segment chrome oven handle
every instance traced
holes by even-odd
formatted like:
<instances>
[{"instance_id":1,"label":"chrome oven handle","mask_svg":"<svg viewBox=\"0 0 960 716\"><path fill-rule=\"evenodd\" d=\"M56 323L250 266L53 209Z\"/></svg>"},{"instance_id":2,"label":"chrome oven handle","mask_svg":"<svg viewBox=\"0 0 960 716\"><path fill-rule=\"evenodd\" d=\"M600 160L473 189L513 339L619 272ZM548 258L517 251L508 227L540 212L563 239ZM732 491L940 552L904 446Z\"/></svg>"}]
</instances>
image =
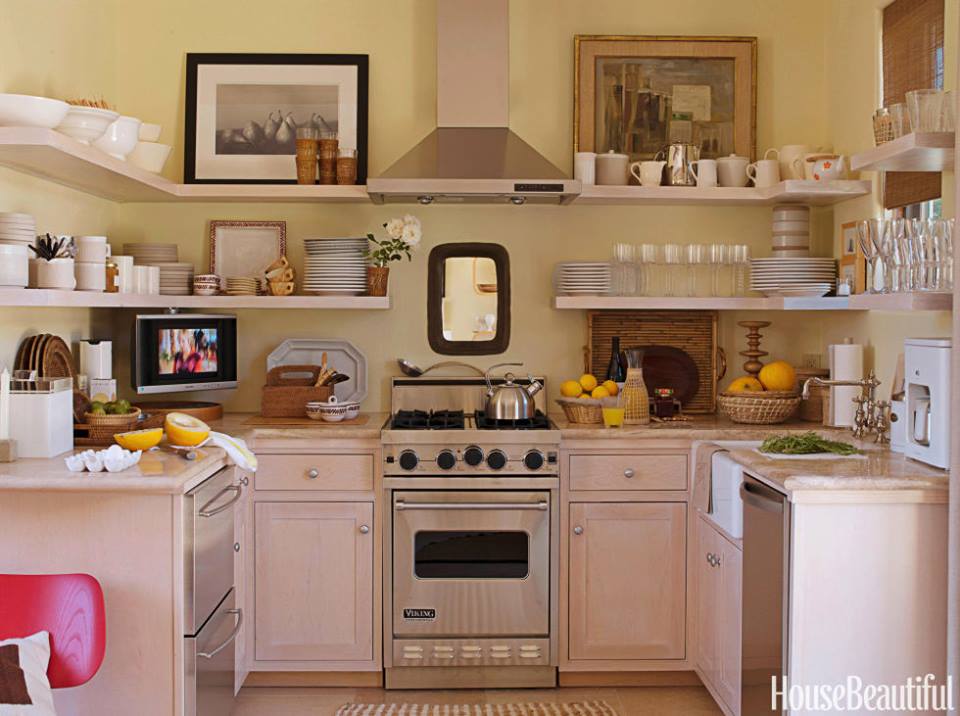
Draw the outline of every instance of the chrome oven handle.
<instances>
[{"instance_id":1,"label":"chrome oven handle","mask_svg":"<svg viewBox=\"0 0 960 716\"><path fill-rule=\"evenodd\" d=\"M199 517L211 517L227 509L235 503L241 498L242 490L242 485L229 485L219 492L198 510ZM210 509L210 506L224 494L231 491L235 493L234 497L216 508Z\"/></svg>"},{"instance_id":2,"label":"chrome oven handle","mask_svg":"<svg viewBox=\"0 0 960 716\"><path fill-rule=\"evenodd\" d=\"M243 609L235 608L226 610L226 614L233 614L237 615L237 622L234 628L228 636L222 643L212 650L208 652L198 652L196 656L204 658L211 659L225 648L236 639L242 627L243 621Z\"/></svg>"},{"instance_id":3,"label":"chrome oven handle","mask_svg":"<svg viewBox=\"0 0 960 716\"><path fill-rule=\"evenodd\" d=\"M413 510L528 510L547 511L550 503L544 501L533 503L497 503L475 502L449 503L409 503L398 499L395 505L396 511Z\"/></svg>"}]
</instances>

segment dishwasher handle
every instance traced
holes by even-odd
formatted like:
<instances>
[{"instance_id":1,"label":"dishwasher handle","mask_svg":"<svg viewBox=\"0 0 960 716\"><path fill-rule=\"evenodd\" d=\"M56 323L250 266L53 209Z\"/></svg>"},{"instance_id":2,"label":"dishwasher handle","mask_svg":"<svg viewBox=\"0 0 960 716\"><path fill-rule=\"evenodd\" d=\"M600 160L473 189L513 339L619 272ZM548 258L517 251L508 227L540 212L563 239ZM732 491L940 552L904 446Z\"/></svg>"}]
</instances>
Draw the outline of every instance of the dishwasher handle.
<instances>
[{"instance_id":1,"label":"dishwasher handle","mask_svg":"<svg viewBox=\"0 0 960 716\"><path fill-rule=\"evenodd\" d=\"M744 481L740 487L740 496L744 504L769 512L776 513L783 513L786 496L756 481Z\"/></svg>"},{"instance_id":2,"label":"dishwasher handle","mask_svg":"<svg viewBox=\"0 0 960 716\"><path fill-rule=\"evenodd\" d=\"M243 625L243 613L242 609L236 608L226 609L224 613L237 615L237 621L235 626L231 632L221 644L208 652L201 651L196 654L199 657L210 659L223 650L236 639Z\"/></svg>"},{"instance_id":3,"label":"dishwasher handle","mask_svg":"<svg viewBox=\"0 0 960 716\"><path fill-rule=\"evenodd\" d=\"M226 510L241 498L243 488L242 484L233 484L225 487L220 491L198 510L199 517L211 517ZM226 502L216 507L211 509L211 507L220 497L229 492L235 492L234 496Z\"/></svg>"},{"instance_id":4,"label":"dishwasher handle","mask_svg":"<svg viewBox=\"0 0 960 716\"><path fill-rule=\"evenodd\" d=\"M399 499L394 506L397 511L414 510L531 510L546 511L549 507L548 502L544 501L532 503L506 503L484 502L436 503L408 503Z\"/></svg>"}]
</instances>

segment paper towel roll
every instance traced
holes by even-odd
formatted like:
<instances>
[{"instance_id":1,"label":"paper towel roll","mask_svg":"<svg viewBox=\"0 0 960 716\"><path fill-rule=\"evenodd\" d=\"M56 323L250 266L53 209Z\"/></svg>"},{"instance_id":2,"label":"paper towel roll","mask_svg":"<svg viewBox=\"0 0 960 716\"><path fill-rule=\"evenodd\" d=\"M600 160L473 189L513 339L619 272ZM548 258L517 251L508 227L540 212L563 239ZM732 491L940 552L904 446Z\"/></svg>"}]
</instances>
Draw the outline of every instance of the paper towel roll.
<instances>
[{"instance_id":1,"label":"paper towel roll","mask_svg":"<svg viewBox=\"0 0 960 716\"><path fill-rule=\"evenodd\" d=\"M99 379L106 380L112 378L112 341L106 340L80 340L80 372L93 380Z\"/></svg>"},{"instance_id":2,"label":"paper towel roll","mask_svg":"<svg viewBox=\"0 0 960 716\"><path fill-rule=\"evenodd\" d=\"M831 380L860 380L864 377L863 360L863 346L859 344L846 343L828 346L830 376ZM830 404L830 417L829 424L833 426L853 426L856 412L856 406L852 400L861 394L861 389L857 387L845 387L831 387Z\"/></svg>"}]
</instances>

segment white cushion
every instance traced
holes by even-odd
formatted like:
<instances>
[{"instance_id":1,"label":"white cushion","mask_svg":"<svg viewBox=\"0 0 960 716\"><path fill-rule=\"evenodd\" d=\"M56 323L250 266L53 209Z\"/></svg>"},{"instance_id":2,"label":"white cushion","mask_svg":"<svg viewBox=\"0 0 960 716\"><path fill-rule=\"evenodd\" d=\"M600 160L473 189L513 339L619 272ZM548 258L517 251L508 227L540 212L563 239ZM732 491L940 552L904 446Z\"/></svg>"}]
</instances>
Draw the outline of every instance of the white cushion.
<instances>
[{"instance_id":1,"label":"white cushion","mask_svg":"<svg viewBox=\"0 0 960 716\"><path fill-rule=\"evenodd\" d=\"M48 632L42 631L25 638L8 639L0 641L0 716L56 716L51 688L47 676L47 670L50 658L50 644Z\"/></svg>"}]
</instances>

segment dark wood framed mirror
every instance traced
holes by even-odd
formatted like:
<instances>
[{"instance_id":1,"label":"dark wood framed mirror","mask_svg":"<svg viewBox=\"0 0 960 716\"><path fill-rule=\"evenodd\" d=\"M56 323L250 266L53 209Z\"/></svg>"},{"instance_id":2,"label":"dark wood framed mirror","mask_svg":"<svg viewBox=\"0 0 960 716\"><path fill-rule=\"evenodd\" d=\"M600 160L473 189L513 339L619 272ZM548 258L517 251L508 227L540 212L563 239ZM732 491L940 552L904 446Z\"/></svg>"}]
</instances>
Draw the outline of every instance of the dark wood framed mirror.
<instances>
[{"instance_id":1,"label":"dark wood framed mirror","mask_svg":"<svg viewBox=\"0 0 960 716\"><path fill-rule=\"evenodd\" d=\"M510 338L510 280L509 255L505 247L491 243L450 243L435 246L428 256L428 304L427 311L429 344L435 352L445 355L487 355L503 353L507 350Z\"/></svg>"}]
</instances>

